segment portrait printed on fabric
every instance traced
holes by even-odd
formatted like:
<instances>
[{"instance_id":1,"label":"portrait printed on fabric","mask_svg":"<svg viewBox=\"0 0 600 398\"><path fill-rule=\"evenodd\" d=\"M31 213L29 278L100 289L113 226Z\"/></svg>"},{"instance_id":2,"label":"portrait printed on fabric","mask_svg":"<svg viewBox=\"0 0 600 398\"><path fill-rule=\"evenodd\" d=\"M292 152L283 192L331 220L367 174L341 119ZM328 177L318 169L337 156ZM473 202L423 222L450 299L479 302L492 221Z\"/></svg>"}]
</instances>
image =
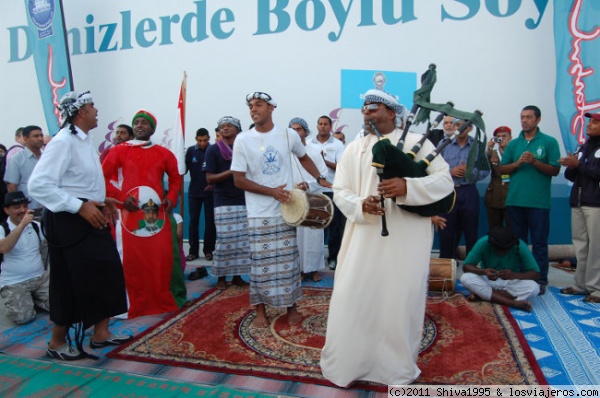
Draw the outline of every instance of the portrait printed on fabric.
<instances>
[{"instance_id":1,"label":"portrait printed on fabric","mask_svg":"<svg viewBox=\"0 0 600 398\"><path fill-rule=\"evenodd\" d=\"M161 199L157 192L147 186L140 186L130 190L126 195L135 197L138 201L138 204L141 209L140 211L132 212L125 210L122 211L122 223L125 230L134 235L140 237L149 237L155 235L161 231L164 225L164 221L166 216L164 209L161 205Z\"/></svg>"}]
</instances>

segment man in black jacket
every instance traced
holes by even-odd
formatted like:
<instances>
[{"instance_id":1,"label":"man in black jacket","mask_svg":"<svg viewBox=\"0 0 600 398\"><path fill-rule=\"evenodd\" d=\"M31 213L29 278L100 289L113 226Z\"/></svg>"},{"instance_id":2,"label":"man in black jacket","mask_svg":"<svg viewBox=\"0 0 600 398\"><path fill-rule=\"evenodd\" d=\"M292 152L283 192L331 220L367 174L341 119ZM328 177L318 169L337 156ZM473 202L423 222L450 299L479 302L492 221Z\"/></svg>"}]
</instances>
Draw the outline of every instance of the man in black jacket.
<instances>
[{"instance_id":1,"label":"man in black jacket","mask_svg":"<svg viewBox=\"0 0 600 398\"><path fill-rule=\"evenodd\" d=\"M588 140L574 153L560 159L561 165L566 166L565 177L574 183L571 192L570 198L572 225L572 237L577 263L573 286L561 289L562 294L586 295L583 301L593 303L600 303L600 163L600 113L586 113L585 116L590 119L587 128Z\"/></svg>"}]
</instances>

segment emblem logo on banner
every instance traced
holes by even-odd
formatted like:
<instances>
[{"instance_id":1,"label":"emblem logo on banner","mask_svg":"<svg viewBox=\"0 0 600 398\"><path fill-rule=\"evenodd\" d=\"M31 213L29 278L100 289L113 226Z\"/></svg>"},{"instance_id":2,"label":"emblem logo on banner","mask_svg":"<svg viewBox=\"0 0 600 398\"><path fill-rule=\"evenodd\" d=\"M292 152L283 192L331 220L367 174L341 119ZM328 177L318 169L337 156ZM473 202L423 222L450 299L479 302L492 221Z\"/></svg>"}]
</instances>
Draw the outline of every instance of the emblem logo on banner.
<instances>
[{"instance_id":1,"label":"emblem logo on banner","mask_svg":"<svg viewBox=\"0 0 600 398\"><path fill-rule=\"evenodd\" d=\"M52 23L55 13L54 0L28 0L28 12L32 22L38 31L37 37L41 39L53 35Z\"/></svg>"},{"instance_id":2,"label":"emblem logo on banner","mask_svg":"<svg viewBox=\"0 0 600 398\"><path fill-rule=\"evenodd\" d=\"M70 64L63 24L61 2L53 0L25 0L25 4L29 17L29 36L32 43L34 63L38 80L38 84L48 131L52 135L56 134L60 128L58 105L60 97L67 92L73 89L70 74Z\"/></svg>"}]
</instances>

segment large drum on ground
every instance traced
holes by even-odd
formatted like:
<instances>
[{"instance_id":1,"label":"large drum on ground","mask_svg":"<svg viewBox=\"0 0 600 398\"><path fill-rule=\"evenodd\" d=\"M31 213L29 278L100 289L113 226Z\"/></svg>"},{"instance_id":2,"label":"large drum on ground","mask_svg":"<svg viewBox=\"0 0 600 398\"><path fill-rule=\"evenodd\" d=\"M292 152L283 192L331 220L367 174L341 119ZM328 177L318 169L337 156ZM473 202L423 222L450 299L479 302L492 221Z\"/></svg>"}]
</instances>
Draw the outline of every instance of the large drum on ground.
<instances>
[{"instance_id":1,"label":"large drum on ground","mask_svg":"<svg viewBox=\"0 0 600 398\"><path fill-rule=\"evenodd\" d=\"M291 198L289 202L281 205L282 216L286 224L292 226L302 226L320 229L325 228L329 225L333 217L334 211L333 204L329 197L323 194L306 192L299 189L293 189L291 192Z\"/></svg>"},{"instance_id":2,"label":"large drum on ground","mask_svg":"<svg viewBox=\"0 0 600 398\"><path fill-rule=\"evenodd\" d=\"M455 289L456 279L457 261L453 259L431 258L430 261L430 267L428 291L433 292L440 292L453 293Z\"/></svg>"}]
</instances>

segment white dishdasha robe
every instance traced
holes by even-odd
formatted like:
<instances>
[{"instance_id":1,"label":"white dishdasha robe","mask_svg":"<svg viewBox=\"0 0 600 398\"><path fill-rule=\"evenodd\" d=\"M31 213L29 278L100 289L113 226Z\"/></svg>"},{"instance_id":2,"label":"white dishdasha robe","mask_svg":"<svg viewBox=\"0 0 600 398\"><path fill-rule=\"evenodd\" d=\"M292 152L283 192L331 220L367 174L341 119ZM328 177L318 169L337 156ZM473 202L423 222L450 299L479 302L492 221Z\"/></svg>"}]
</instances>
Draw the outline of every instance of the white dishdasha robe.
<instances>
[{"instance_id":1,"label":"white dishdasha robe","mask_svg":"<svg viewBox=\"0 0 600 398\"><path fill-rule=\"evenodd\" d=\"M327 325L326 342L321 355L322 375L337 385L345 387L358 380L369 381L390 385L402 385L412 383L420 374L417 363L425 312L430 256L433 240L433 227L430 219L402 210L389 198L385 202L389 236L381 237L381 217L362 213L362 203L369 195L377 195L378 176L372 164L372 147L378 140L373 134L349 144L337 166L333 187L335 202L347 218L341 249L339 254ZM427 169L428 176L420 178L407 178L407 196L395 198L397 204L422 205L436 202L451 193L454 187L447 163L438 155ZM420 139L421 135L409 132L404 148L408 151ZM423 158L435 148L427 140L416 159ZM395 146L402 132L397 129L387 136Z\"/></svg>"}]
</instances>

